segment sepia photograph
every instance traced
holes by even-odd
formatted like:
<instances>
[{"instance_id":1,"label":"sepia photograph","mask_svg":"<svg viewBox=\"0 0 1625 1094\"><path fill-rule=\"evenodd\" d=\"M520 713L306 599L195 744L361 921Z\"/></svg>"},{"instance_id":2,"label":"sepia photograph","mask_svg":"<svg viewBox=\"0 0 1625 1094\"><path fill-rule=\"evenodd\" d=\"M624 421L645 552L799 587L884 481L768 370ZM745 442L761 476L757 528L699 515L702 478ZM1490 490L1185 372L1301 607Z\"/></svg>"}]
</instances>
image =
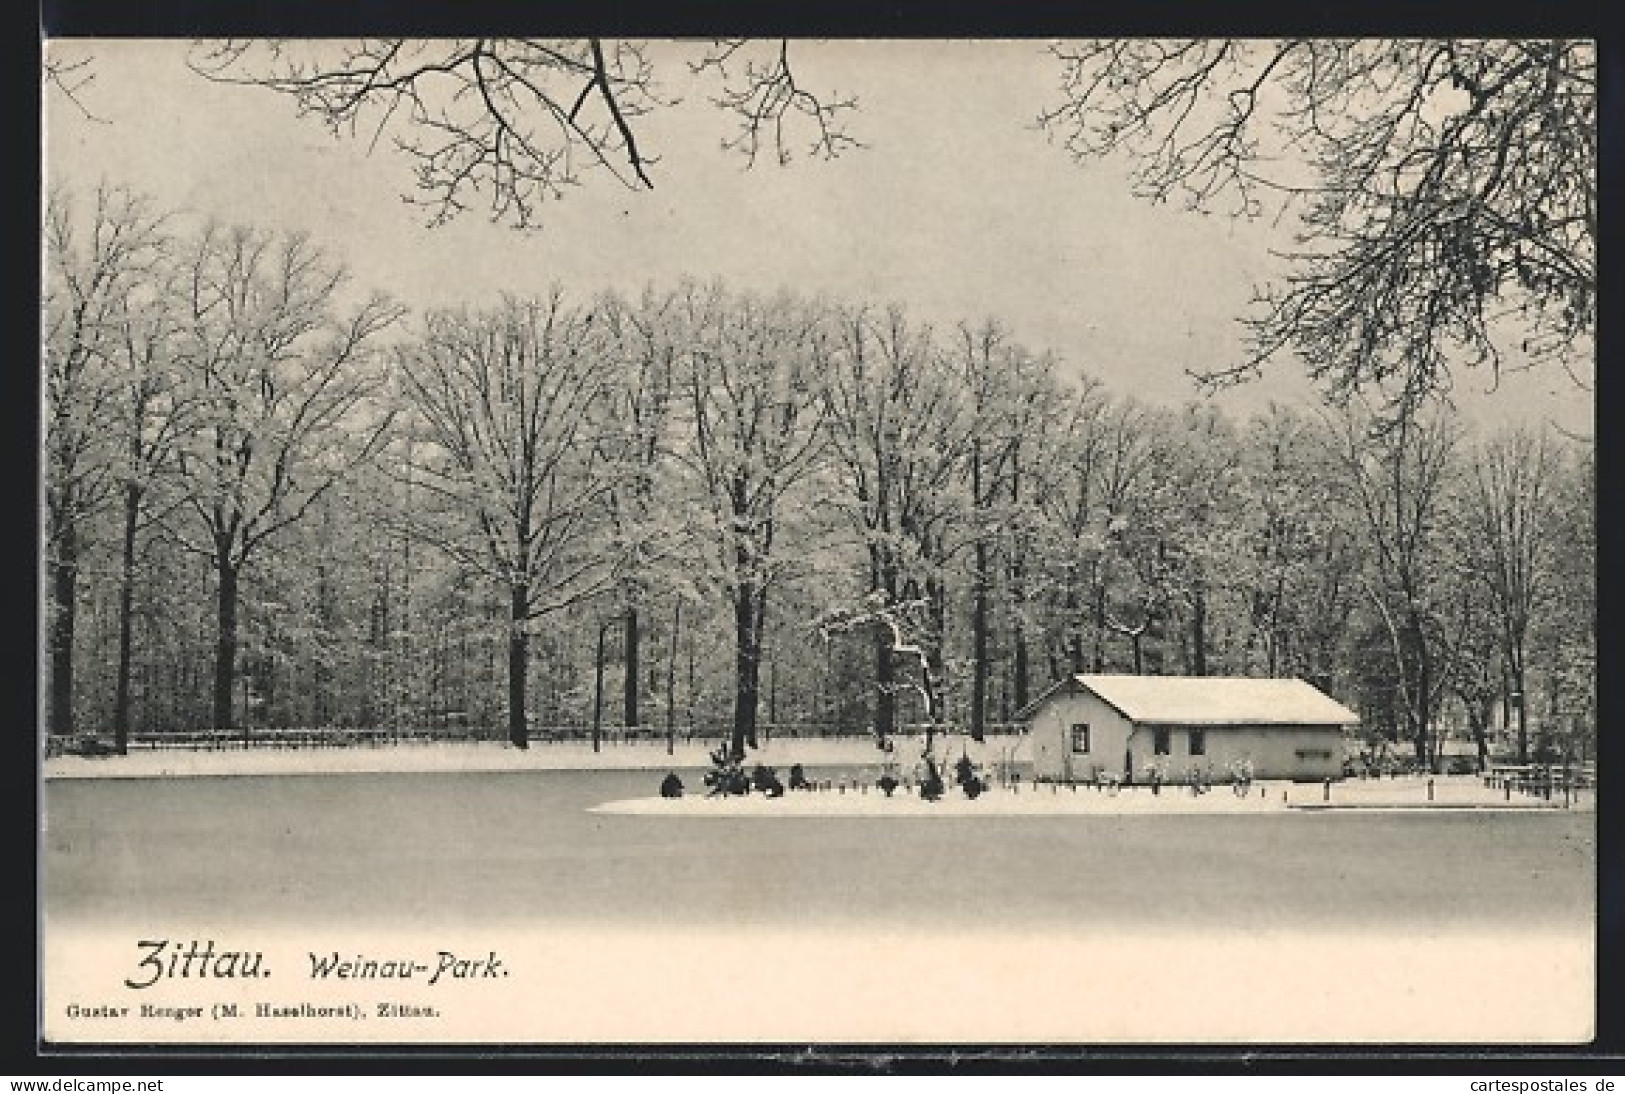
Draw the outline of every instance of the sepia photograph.
<instances>
[{"instance_id":1,"label":"sepia photograph","mask_svg":"<svg viewBox=\"0 0 1625 1094\"><path fill-rule=\"evenodd\" d=\"M46 37L42 44L38 578L38 1038L44 1053L103 1048L710 1046L1585 1046L1598 1035L1596 410L1597 50L1592 40L1419 38L276 39Z\"/></svg>"}]
</instances>

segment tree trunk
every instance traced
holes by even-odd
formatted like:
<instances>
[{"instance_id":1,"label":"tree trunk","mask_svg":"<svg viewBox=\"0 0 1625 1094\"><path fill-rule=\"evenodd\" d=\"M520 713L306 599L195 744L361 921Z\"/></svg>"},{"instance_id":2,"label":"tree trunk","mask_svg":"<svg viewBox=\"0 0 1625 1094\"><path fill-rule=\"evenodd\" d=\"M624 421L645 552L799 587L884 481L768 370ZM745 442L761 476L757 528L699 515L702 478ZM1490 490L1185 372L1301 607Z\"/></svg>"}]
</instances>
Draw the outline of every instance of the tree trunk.
<instances>
[{"instance_id":1,"label":"tree trunk","mask_svg":"<svg viewBox=\"0 0 1625 1094\"><path fill-rule=\"evenodd\" d=\"M1192 609L1191 632L1192 652L1191 665L1193 676L1204 677L1208 675L1206 640L1206 621L1207 607L1204 589L1198 584L1194 590Z\"/></svg>"},{"instance_id":2,"label":"tree trunk","mask_svg":"<svg viewBox=\"0 0 1625 1094\"><path fill-rule=\"evenodd\" d=\"M1107 591L1104 576L1097 572L1093 598L1093 646L1092 667L1094 672L1101 673L1105 668L1105 626Z\"/></svg>"},{"instance_id":3,"label":"tree trunk","mask_svg":"<svg viewBox=\"0 0 1625 1094\"><path fill-rule=\"evenodd\" d=\"M1008 569L1012 602L1016 608L1012 628L1012 647L1013 707L1018 710L1024 708L1029 700L1029 653L1024 625L1026 618L1026 601L1024 568L1020 559L1022 548L1018 547Z\"/></svg>"},{"instance_id":4,"label":"tree trunk","mask_svg":"<svg viewBox=\"0 0 1625 1094\"><path fill-rule=\"evenodd\" d=\"M1064 613L1066 629L1066 648L1072 675L1078 675L1087 671L1083 643L1081 612L1081 605L1075 577L1069 575L1067 579L1064 607Z\"/></svg>"},{"instance_id":5,"label":"tree trunk","mask_svg":"<svg viewBox=\"0 0 1625 1094\"><path fill-rule=\"evenodd\" d=\"M948 648L947 613L947 585L935 578L927 578L926 591L930 622L930 633L921 645L926 654L922 672L928 667L932 676L928 686L930 715L929 721L935 726L945 725L948 715L948 676L946 670L946 652Z\"/></svg>"},{"instance_id":6,"label":"tree trunk","mask_svg":"<svg viewBox=\"0 0 1625 1094\"><path fill-rule=\"evenodd\" d=\"M133 606L135 558L142 487L132 482L126 486L125 496L119 608L119 647L113 724L115 749L121 755L127 753L131 700L131 669L133 642Z\"/></svg>"},{"instance_id":7,"label":"tree trunk","mask_svg":"<svg viewBox=\"0 0 1625 1094\"><path fill-rule=\"evenodd\" d=\"M675 673L679 647L679 637L681 630L681 598L674 601L674 611L671 638L666 677L666 730L668 755L674 754L675 732Z\"/></svg>"},{"instance_id":8,"label":"tree trunk","mask_svg":"<svg viewBox=\"0 0 1625 1094\"><path fill-rule=\"evenodd\" d=\"M233 691L236 675L237 627L239 568L223 552L216 557L216 569L218 581L217 600L217 635L213 698L213 726L218 731L228 731L233 728Z\"/></svg>"},{"instance_id":9,"label":"tree trunk","mask_svg":"<svg viewBox=\"0 0 1625 1094\"><path fill-rule=\"evenodd\" d=\"M1514 650L1512 655L1509 659L1508 670L1511 694L1514 698L1517 733L1518 756L1520 764L1527 764L1529 760L1529 741L1527 715L1527 697L1525 693L1525 671L1521 659Z\"/></svg>"},{"instance_id":10,"label":"tree trunk","mask_svg":"<svg viewBox=\"0 0 1625 1094\"><path fill-rule=\"evenodd\" d=\"M1012 665L1013 685L1013 705L1016 710L1024 709L1029 701L1029 652L1025 635L1018 624L1013 637Z\"/></svg>"},{"instance_id":11,"label":"tree trunk","mask_svg":"<svg viewBox=\"0 0 1625 1094\"><path fill-rule=\"evenodd\" d=\"M517 583L512 586L509 619L508 660L508 740L515 748L528 749L528 736L526 703L528 668L528 634L525 629L529 603L529 589L527 584Z\"/></svg>"},{"instance_id":12,"label":"tree trunk","mask_svg":"<svg viewBox=\"0 0 1625 1094\"><path fill-rule=\"evenodd\" d=\"M984 542L978 541L976 545L976 570L972 625L973 637L973 665L971 707L969 725L971 740L982 742L985 736L985 711L989 664L987 586L986 576L988 564L987 549Z\"/></svg>"},{"instance_id":13,"label":"tree trunk","mask_svg":"<svg viewBox=\"0 0 1625 1094\"><path fill-rule=\"evenodd\" d=\"M883 625L876 625L874 641L876 684L875 733L878 741L883 742L889 740L896 730L895 666L892 656L892 645L890 631Z\"/></svg>"},{"instance_id":14,"label":"tree trunk","mask_svg":"<svg viewBox=\"0 0 1625 1094\"><path fill-rule=\"evenodd\" d=\"M735 595L736 689L730 756L735 759L743 759L747 748L757 748L756 728L759 689L760 643L765 594L747 585L740 588Z\"/></svg>"},{"instance_id":15,"label":"tree trunk","mask_svg":"<svg viewBox=\"0 0 1625 1094\"><path fill-rule=\"evenodd\" d=\"M689 739L692 740L698 728L695 704L696 688L696 660L694 634L691 627L687 643L687 675L686 704L687 720L689 727Z\"/></svg>"},{"instance_id":16,"label":"tree trunk","mask_svg":"<svg viewBox=\"0 0 1625 1094\"><path fill-rule=\"evenodd\" d=\"M1470 723L1470 728L1475 742L1478 772L1482 774L1489 769L1487 729L1491 716L1493 698L1487 700L1480 706L1476 706L1470 702L1466 704Z\"/></svg>"},{"instance_id":17,"label":"tree trunk","mask_svg":"<svg viewBox=\"0 0 1625 1094\"><path fill-rule=\"evenodd\" d=\"M1426 770L1432 771L1432 763L1429 718L1429 691L1432 684L1426 637L1421 618L1412 608L1409 615L1409 637L1416 660L1416 677L1410 712L1415 736L1415 748L1419 764Z\"/></svg>"},{"instance_id":18,"label":"tree trunk","mask_svg":"<svg viewBox=\"0 0 1625 1094\"><path fill-rule=\"evenodd\" d=\"M595 654L594 695L592 730L592 746L595 753L600 752L604 668L605 658L605 641L608 622L603 622L599 624Z\"/></svg>"},{"instance_id":19,"label":"tree trunk","mask_svg":"<svg viewBox=\"0 0 1625 1094\"><path fill-rule=\"evenodd\" d=\"M889 628L882 624L877 624L874 638L876 693L874 720L874 730L877 741L883 745L896 733L896 672L892 649L892 636ZM871 552L871 578L876 590L884 592L888 604L896 602L899 578L895 566L890 566L872 547Z\"/></svg>"},{"instance_id":20,"label":"tree trunk","mask_svg":"<svg viewBox=\"0 0 1625 1094\"><path fill-rule=\"evenodd\" d=\"M628 729L640 726L639 699L639 656L640 646L639 615L636 606L628 606L625 611L623 626L624 690L623 723Z\"/></svg>"},{"instance_id":21,"label":"tree trunk","mask_svg":"<svg viewBox=\"0 0 1625 1094\"><path fill-rule=\"evenodd\" d=\"M60 525L56 539L56 554L53 572L53 610L51 648L50 724L53 733L69 735L74 731L73 695L74 647L76 620L78 544L77 530L71 520L64 520Z\"/></svg>"}]
</instances>

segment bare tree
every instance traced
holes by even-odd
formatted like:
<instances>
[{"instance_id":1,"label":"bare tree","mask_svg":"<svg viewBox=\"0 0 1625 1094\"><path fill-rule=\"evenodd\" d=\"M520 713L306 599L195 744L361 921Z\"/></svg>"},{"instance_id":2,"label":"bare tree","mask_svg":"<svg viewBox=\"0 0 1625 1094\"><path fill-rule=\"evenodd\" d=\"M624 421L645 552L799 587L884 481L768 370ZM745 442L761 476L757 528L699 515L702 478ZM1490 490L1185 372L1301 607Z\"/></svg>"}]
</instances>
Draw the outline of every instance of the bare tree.
<instances>
[{"instance_id":1,"label":"bare tree","mask_svg":"<svg viewBox=\"0 0 1625 1094\"><path fill-rule=\"evenodd\" d=\"M1213 384L1252 376L1269 359L1295 353L1335 397L1380 387L1393 397L1392 412L1414 411L1434 392L1449 390L1453 365L1487 365L1494 375L1525 360L1556 362L1586 384L1595 322L1596 155L1596 60L1594 44L1581 41L1249 40L1095 40L1052 47L1061 68L1060 99L1041 114L1041 123L1081 160L1123 151L1133 154L1135 189L1155 202L1181 198L1194 210L1296 215L1300 231L1281 280L1260 290L1247 318L1251 349L1243 363L1202 376Z\"/></svg>"},{"instance_id":2,"label":"bare tree","mask_svg":"<svg viewBox=\"0 0 1625 1094\"><path fill-rule=\"evenodd\" d=\"M118 659L113 717L114 747L120 753L126 752L131 716L134 606L140 535L155 522L163 520L182 503L171 488L155 509L152 499L155 489L174 477L176 445L192 426L186 378L178 363L180 296L179 271L172 260L172 240L165 238L161 260L120 301L109 357L110 381L114 386L110 427L119 451L117 477L122 498Z\"/></svg>"},{"instance_id":3,"label":"bare tree","mask_svg":"<svg viewBox=\"0 0 1625 1094\"><path fill-rule=\"evenodd\" d=\"M685 49L699 51L684 75L716 78L721 85L712 102L737 121L737 133L723 142L753 163L761 147L771 145L779 162L787 162L794 132L804 123L814 128L809 150L828 159L858 143L846 133L843 116L857 105L851 97L815 95L797 79L786 43L778 43L767 62L754 56L760 44L733 40L695 47L600 39L479 38L439 40L388 39L307 43L232 40L199 43L191 62L194 69L214 80L262 87L291 98L301 114L314 116L337 134L365 133L374 145L387 134L412 163L416 194L407 199L429 207L433 224L445 222L482 200L492 220L530 228L538 223L544 205L599 171L630 189L651 189L658 159L640 139L641 122L650 114L679 102L661 90L656 64Z\"/></svg>"},{"instance_id":4,"label":"bare tree","mask_svg":"<svg viewBox=\"0 0 1625 1094\"><path fill-rule=\"evenodd\" d=\"M1478 770L1485 771L1489 762L1489 731L1497 698L1505 696L1506 686L1501 636L1489 590L1476 565L1477 545L1471 519L1451 520L1453 542L1449 549L1454 557L1449 565L1452 580L1444 587L1441 597L1441 641L1449 666L1449 689L1461 704L1474 740Z\"/></svg>"},{"instance_id":5,"label":"bare tree","mask_svg":"<svg viewBox=\"0 0 1625 1094\"><path fill-rule=\"evenodd\" d=\"M590 311L571 306L557 289L543 299L508 299L490 312L431 313L421 341L400 351L400 376L414 424L413 483L428 495L417 531L465 568L495 582L506 594L508 739L516 748L528 748L527 701L531 632L535 621L611 589L618 576L617 557L594 544L615 468L596 436L610 383Z\"/></svg>"},{"instance_id":6,"label":"bare tree","mask_svg":"<svg viewBox=\"0 0 1625 1094\"><path fill-rule=\"evenodd\" d=\"M702 290L690 287L682 302L689 350L684 384L691 440L683 452L705 508L708 563L733 608L735 698L730 754L741 759L747 747L756 747L759 682L768 594L787 563L780 534L788 496L815 468L826 441L823 405L817 380L824 354L821 310L789 298L730 297L717 288Z\"/></svg>"},{"instance_id":7,"label":"bare tree","mask_svg":"<svg viewBox=\"0 0 1625 1094\"><path fill-rule=\"evenodd\" d=\"M1061 414L1050 459L1040 465L1037 491L1043 516L1044 556L1051 568L1045 577L1053 614L1059 615L1048 659L1050 680L1086 671L1083 630L1085 596L1092 583L1103 543L1100 515L1101 466L1107 457L1112 406L1107 396L1097 383L1088 382L1070 397Z\"/></svg>"},{"instance_id":8,"label":"bare tree","mask_svg":"<svg viewBox=\"0 0 1625 1094\"><path fill-rule=\"evenodd\" d=\"M88 106L82 96L96 79L95 62L93 57L87 56L72 59L48 55L42 60L41 73L44 85L64 98L87 119L94 121L103 121Z\"/></svg>"},{"instance_id":9,"label":"bare tree","mask_svg":"<svg viewBox=\"0 0 1625 1094\"><path fill-rule=\"evenodd\" d=\"M1528 761L1529 743L1527 712L1527 646L1531 622L1547 590L1555 518L1553 496L1560 458L1547 434L1518 429L1492 439L1483 447L1474 463L1472 496L1467 515L1473 549L1472 567L1489 592L1507 678L1506 686L1515 708L1519 761Z\"/></svg>"},{"instance_id":10,"label":"bare tree","mask_svg":"<svg viewBox=\"0 0 1625 1094\"><path fill-rule=\"evenodd\" d=\"M857 98L836 93L828 96L808 90L798 79L792 65L789 40L761 42L735 38L718 41L700 59L689 66L694 74L713 72L721 79L721 89L710 100L736 122L735 134L723 140L723 147L741 153L752 166L765 146L780 165L787 165L792 159L790 128L798 117L808 123L812 135L805 146L809 155L832 160L845 150L862 147L846 128L844 114L857 108Z\"/></svg>"},{"instance_id":11,"label":"bare tree","mask_svg":"<svg viewBox=\"0 0 1625 1094\"><path fill-rule=\"evenodd\" d=\"M1156 477L1160 502L1158 538L1171 612L1182 625L1178 633L1186 673L1204 677L1212 671L1213 624L1219 603L1243 583L1241 558L1247 545L1240 490L1242 443L1231 421L1209 403L1193 402L1182 407L1177 417L1169 421Z\"/></svg>"},{"instance_id":12,"label":"bare tree","mask_svg":"<svg viewBox=\"0 0 1625 1094\"><path fill-rule=\"evenodd\" d=\"M988 321L976 326L961 324L954 362L960 387L966 395L971 433L962 472L970 496L970 537L973 543L972 582L972 660L969 729L972 740L983 740L990 672L991 604L997 557L1002 554L1013 561L1019 581L1019 527L1023 520L1023 456L1039 447L1041 430L1052 412L1055 389L1052 383L1054 360L1029 353L999 323ZM1026 659L1019 616L1015 617L1017 648ZM1018 678L1026 676L1024 664L1017 667Z\"/></svg>"},{"instance_id":13,"label":"bare tree","mask_svg":"<svg viewBox=\"0 0 1625 1094\"><path fill-rule=\"evenodd\" d=\"M689 544L692 531L665 500L662 488L672 449L674 411L680 398L678 364L682 351L676 294L648 289L634 302L607 294L595 303L595 313L606 332L611 380L603 404L603 427L598 442L616 469L606 499L616 553L623 558L620 585L623 662L623 723L627 728L640 726L640 674L643 613L652 585L660 583L661 569Z\"/></svg>"},{"instance_id":14,"label":"bare tree","mask_svg":"<svg viewBox=\"0 0 1625 1094\"><path fill-rule=\"evenodd\" d=\"M1373 570L1365 580L1367 598L1390 642L1394 677L1418 763L1430 768L1437 756L1433 732L1438 700L1450 682L1448 651L1440 630L1445 582L1441 581L1442 508L1451 484L1459 427L1450 415L1440 412L1421 417L1405 416L1390 428L1373 428L1371 415L1349 411L1342 418L1342 455L1360 507Z\"/></svg>"},{"instance_id":15,"label":"bare tree","mask_svg":"<svg viewBox=\"0 0 1625 1094\"><path fill-rule=\"evenodd\" d=\"M1098 470L1099 514L1088 552L1090 604L1086 613L1094 628L1091 666L1096 673L1104 669L1104 639L1108 632L1130 640L1136 673L1144 670L1143 640L1164 600L1151 531L1149 490L1158 457L1158 435L1163 417L1130 397L1119 401L1108 416ZM1081 620L1069 602L1067 610L1072 630L1068 653L1075 673L1085 671L1081 631Z\"/></svg>"},{"instance_id":16,"label":"bare tree","mask_svg":"<svg viewBox=\"0 0 1625 1094\"><path fill-rule=\"evenodd\" d=\"M1253 542L1238 550L1246 583L1246 625L1253 636L1248 645L1261 645L1265 675L1301 674L1323 689L1332 689L1340 660L1338 653L1359 597L1361 518L1347 488L1343 458L1327 446L1320 421L1273 403L1266 413L1256 416L1246 439L1241 469L1242 512L1237 515Z\"/></svg>"},{"instance_id":17,"label":"bare tree","mask_svg":"<svg viewBox=\"0 0 1625 1094\"><path fill-rule=\"evenodd\" d=\"M1547 572L1537 625L1530 640L1543 667L1547 694L1548 732L1562 726L1566 755L1580 748L1582 759L1594 745L1598 714L1597 605L1597 510L1595 449L1578 445L1558 462L1551 497L1552 521L1548 535Z\"/></svg>"},{"instance_id":18,"label":"bare tree","mask_svg":"<svg viewBox=\"0 0 1625 1094\"><path fill-rule=\"evenodd\" d=\"M78 202L64 187L53 188L46 209L44 311L46 551L51 590L48 643L50 660L49 725L56 734L73 732L74 652L80 561L86 521L119 489L118 454L109 449L119 411L120 390L113 369L130 298L161 260L163 224L146 199L120 187L101 185L87 202Z\"/></svg>"},{"instance_id":19,"label":"bare tree","mask_svg":"<svg viewBox=\"0 0 1625 1094\"><path fill-rule=\"evenodd\" d=\"M873 636L875 664L874 733L883 746L896 730L900 628L908 629L911 647L918 647L919 671L942 678L940 628L934 633L911 615L929 615L930 600L904 596L910 579L942 584L931 548L955 504L950 496L967 449L971 419L957 382L946 366L929 328L909 323L899 307L880 312L858 309L840 315L838 349L824 371L823 394L840 501L868 556L868 589L863 612L839 615L840 627L825 627L825 634L865 627ZM929 692L928 719L942 711L940 686Z\"/></svg>"},{"instance_id":20,"label":"bare tree","mask_svg":"<svg viewBox=\"0 0 1625 1094\"><path fill-rule=\"evenodd\" d=\"M182 274L184 298L177 339L190 408L188 435L177 445L178 465L193 523L172 528L178 545L209 560L217 582L217 623L212 722L219 730L232 727L241 576L275 535L304 518L315 503L381 446L392 417L369 400L379 384L373 353L377 338L399 318L399 310L377 295L346 309L342 303L346 272L304 238L210 225L187 247Z\"/></svg>"}]
</instances>

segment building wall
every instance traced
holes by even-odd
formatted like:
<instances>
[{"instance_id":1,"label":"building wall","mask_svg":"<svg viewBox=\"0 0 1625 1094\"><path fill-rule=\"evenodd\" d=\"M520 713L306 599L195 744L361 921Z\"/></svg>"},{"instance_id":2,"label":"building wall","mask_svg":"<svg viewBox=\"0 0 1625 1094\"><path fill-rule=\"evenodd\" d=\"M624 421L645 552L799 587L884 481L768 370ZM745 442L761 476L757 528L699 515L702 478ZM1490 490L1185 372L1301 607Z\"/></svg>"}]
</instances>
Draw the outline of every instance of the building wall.
<instances>
[{"instance_id":1,"label":"building wall","mask_svg":"<svg viewBox=\"0 0 1625 1094\"><path fill-rule=\"evenodd\" d=\"M1089 692L1063 692L1052 697L1035 712L1032 724L1034 773L1037 778L1067 781L1088 781L1093 779L1097 768L1105 775L1121 778L1124 770L1126 749L1133 726L1114 709ZM1071 726L1086 723L1090 728L1090 750L1086 755L1071 752Z\"/></svg>"},{"instance_id":2,"label":"building wall","mask_svg":"<svg viewBox=\"0 0 1625 1094\"><path fill-rule=\"evenodd\" d=\"M1250 760L1254 778L1315 781L1343 777L1343 739L1341 726L1223 726L1198 727L1168 726L1170 751L1166 756L1154 756L1154 727L1137 725L1126 746L1134 752L1137 782L1143 780L1145 765L1154 759L1164 762L1169 781L1188 782L1193 774L1201 773L1218 782L1229 778L1233 762ZM1191 728L1203 729L1205 738L1205 755L1194 756L1189 751Z\"/></svg>"},{"instance_id":3,"label":"building wall","mask_svg":"<svg viewBox=\"0 0 1625 1094\"><path fill-rule=\"evenodd\" d=\"M1154 760L1163 762L1169 781L1184 782L1197 772L1218 781L1228 779L1233 761L1250 760L1255 778L1314 781L1342 777L1343 739L1340 726L1168 726L1170 753L1161 757L1154 754L1154 727L1129 723L1121 714L1089 692L1073 692L1054 695L1033 714L1031 733L1035 777L1065 781L1090 781L1099 774L1123 780L1127 763L1132 756L1134 782L1144 782L1146 765ZM1071 751L1071 727L1077 723L1090 726L1088 754ZM1190 729L1201 728L1205 735L1205 755L1190 755Z\"/></svg>"}]
</instances>

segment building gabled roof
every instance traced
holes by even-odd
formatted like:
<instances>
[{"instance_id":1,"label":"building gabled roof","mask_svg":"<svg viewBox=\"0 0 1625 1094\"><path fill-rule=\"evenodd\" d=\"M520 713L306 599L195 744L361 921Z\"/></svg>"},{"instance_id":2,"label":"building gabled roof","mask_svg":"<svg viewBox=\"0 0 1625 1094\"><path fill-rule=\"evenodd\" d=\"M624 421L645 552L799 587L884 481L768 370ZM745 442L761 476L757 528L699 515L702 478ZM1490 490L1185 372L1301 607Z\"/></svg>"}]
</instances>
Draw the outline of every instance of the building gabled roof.
<instances>
[{"instance_id":1,"label":"building gabled roof","mask_svg":"<svg viewBox=\"0 0 1625 1094\"><path fill-rule=\"evenodd\" d=\"M1149 676L1082 674L1056 683L1017 715L1025 720L1059 690L1088 690L1133 722L1149 724L1237 725L1354 725L1360 721L1357 714L1300 679L1260 678Z\"/></svg>"}]
</instances>

